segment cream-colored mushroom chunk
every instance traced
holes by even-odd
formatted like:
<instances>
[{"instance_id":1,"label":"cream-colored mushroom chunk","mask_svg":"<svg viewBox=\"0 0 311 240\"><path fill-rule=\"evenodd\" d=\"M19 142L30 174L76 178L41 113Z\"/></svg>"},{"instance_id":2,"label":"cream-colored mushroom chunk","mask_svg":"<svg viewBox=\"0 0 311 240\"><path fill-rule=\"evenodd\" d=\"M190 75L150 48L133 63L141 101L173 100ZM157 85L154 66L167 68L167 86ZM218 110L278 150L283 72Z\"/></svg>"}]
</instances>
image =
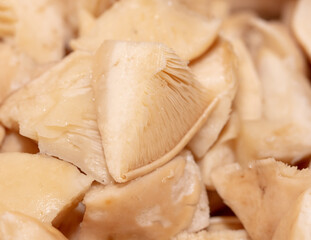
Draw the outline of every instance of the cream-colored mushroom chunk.
<instances>
[{"instance_id":1,"label":"cream-colored mushroom chunk","mask_svg":"<svg viewBox=\"0 0 311 240\"><path fill-rule=\"evenodd\" d=\"M293 70L286 63L270 50L262 48L258 56L258 69L262 85L263 99L263 118L257 121L246 121L241 124L241 131L238 146L238 158L240 162L244 164L253 159L272 157L286 162L293 163L311 153L311 91L310 85L308 80L303 74Z\"/></svg>"},{"instance_id":2,"label":"cream-colored mushroom chunk","mask_svg":"<svg viewBox=\"0 0 311 240\"><path fill-rule=\"evenodd\" d=\"M16 0L11 0L7 1L1 1L0 6L1 18L5 19L0 26L0 34L6 29L10 29L10 35L6 34L3 40L10 42L20 51L31 57L36 61L41 63L58 60L63 57L65 49L65 25L62 13L62 10L60 2L56 0L36 0L32 1Z\"/></svg>"},{"instance_id":3,"label":"cream-colored mushroom chunk","mask_svg":"<svg viewBox=\"0 0 311 240\"><path fill-rule=\"evenodd\" d=\"M73 204L81 199L90 186L92 179L80 173L78 169L69 163L50 157L42 155L37 155L22 153L0 153L0 196L0 213L7 211L17 211L41 220L42 222L58 224L61 219L63 212L69 208Z\"/></svg>"},{"instance_id":4,"label":"cream-colored mushroom chunk","mask_svg":"<svg viewBox=\"0 0 311 240\"><path fill-rule=\"evenodd\" d=\"M205 230L197 233L182 233L171 239L174 240L250 240L250 238L245 230L230 230L212 231L210 232Z\"/></svg>"},{"instance_id":5,"label":"cream-colored mushroom chunk","mask_svg":"<svg viewBox=\"0 0 311 240\"><path fill-rule=\"evenodd\" d=\"M253 240L271 239L280 221L284 216L290 207L293 205L300 194L310 187L311 183L311 170L307 169L299 170L295 167L291 167L281 162L276 161L272 159L260 160L254 162L244 169L237 163L224 166L219 168L212 173L212 179L217 191L224 200L226 204L230 207L241 221L246 230Z\"/></svg>"},{"instance_id":6,"label":"cream-colored mushroom chunk","mask_svg":"<svg viewBox=\"0 0 311 240\"><path fill-rule=\"evenodd\" d=\"M311 233L310 229L311 221L311 189L308 189L299 196L295 203L290 208L288 212L284 215L277 228L273 236L272 240L281 240L285 239L292 240L307 240L311 239Z\"/></svg>"},{"instance_id":7,"label":"cream-colored mushroom chunk","mask_svg":"<svg viewBox=\"0 0 311 240\"><path fill-rule=\"evenodd\" d=\"M195 135L188 145L190 149L197 158L202 158L217 139L222 129L228 120L230 116L232 103L236 93L237 87L235 68L235 56L230 43L223 39L219 39L216 45L209 52L189 65L190 66L198 80L204 87L213 93L219 100L216 106L203 126Z\"/></svg>"},{"instance_id":8,"label":"cream-colored mushroom chunk","mask_svg":"<svg viewBox=\"0 0 311 240\"><path fill-rule=\"evenodd\" d=\"M197 82L186 63L178 58L172 50L161 44L144 42L132 42L106 41L98 51L95 59L94 82L95 101L97 113L99 130L101 134L105 156L109 172L116 182L124 182L145 174L166 163L178 154L207 119L217 100L213 99L214 95Z\"/></svg>"},{"instance_id":9,"label":"cream-colored mushroom chunk","mask_svg":"<svg viewBox=\"0 0 311 240\"><path fill-rule=\"evenodd\" d=\"M82 225L80 239L87 239L91 240L100 239L168 239L181 231L198 231L208 226L209 214L206 192L201 182L199 170L189 152L184 152L165 165L148 174L127 183L104 186L100 185L94 185L84 198L86 210ZM193 226L198 223L199 225Z\"/></svg>"},{"instance_id":10,"label":"cream-colored mushroom chunk","mask_svg":"<svg viewBox=\"0 0 311 240\"><path fill-rule=\"evenodd\" d=\"M36 219L26 215L20 213L14 212L6 212L0 215L0 239L7 240L43 240L41 239L48 240L67 240L57 229L46 223L43 223Z\"/></svg>"},{"instance_id":11,"label":"cream-colored mushroom chunk","mask_svg":"<svg viewBox=\"0 0 311 240\"><path fill-rule=\"evenodd\" d=\"M295 6L295 10L293 15L292 24L292 28L296 37L306 52L310 60L311 58L311 29L310 24L308 24L311 18L309 14L310 14L311 8L311 4L309 0L299 0L298 2L297 0L297 5Z\"/></svg>"},{"instance_id":12,"label":"cream-colored mushroom chunk","mask_svg":"<svg viewBox=\"0 0 311 240\"><path fill-rule=\"evenodd\" d=\"M16 132L12 131L7 131L4 138L2 145L0 143L0 153L7 152L16 152L33 153L38 153L39 151L37 144L32 140L21 135Z\"/></svg>"},{"instance_id":13,"label":"cream-colored mushroom chunk","mask_svg":"<svg viewBox=\"0 0 311 240\"><path fill-rule=\"evenodd\" d=\"M216 37L220 23L218 20L210 20L187 9L182 5L175 1L159 0L151 0L147 1L141 0L121 0L113 5L110 9L106 11L97 19L95 24L89 31L79 38L71 42L71 46L75 49L95 50L101 45L104 40L120 40L143 41L161 42L169 46L183 59L188 60L193 59L201 55L212 43Z\"/></svg>"},{"instance_id":14,"label":"cream-colored mushroom chunk","mask_svg":"<svg viewBox=\"0 0 311 240\"><path fill-rule=\"evenodd\" d=\"M92 66L91 56L88 53L76 52L67 57L58 64L51 68L42 75L23 88L11 95L0 108L0 119L7 128L20 128L20 134L37 141L39 146L40 152L51 155L72 163L79 167L83 171L93 177L98 181L108 183L110 179L106 166L100 137L97 125L97 120L93 98L93 94L91 86Z\"/></svg>"}]
</instances>

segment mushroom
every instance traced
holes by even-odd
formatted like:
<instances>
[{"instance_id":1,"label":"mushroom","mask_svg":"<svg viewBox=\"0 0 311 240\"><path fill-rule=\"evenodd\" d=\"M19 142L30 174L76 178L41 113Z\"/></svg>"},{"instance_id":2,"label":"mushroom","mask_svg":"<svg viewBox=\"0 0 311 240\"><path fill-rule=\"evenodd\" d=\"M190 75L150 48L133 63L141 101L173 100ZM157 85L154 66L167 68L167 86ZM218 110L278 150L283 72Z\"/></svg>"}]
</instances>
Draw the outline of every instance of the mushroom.
<instances>
[{"instance_id":1,"label":"mushroom","mask_svg":"<svg viewBox=\"0 0 311 240\"><path fill-rule=\"evenodd\" d=\"M237 87L235 60L235 56L230 43L223 39L219 39L215 44L213 48L200 58L190 64L190 67L193 71L199 82L219 99L216 106L207 120L189 143L188 146L195 156L198 159L202 158L217 139L220 133L230 116L232 103L236 93Z\"/></svg>"},{"instance_id":2,"label":"mushroom","mask_svg":"<svg viewBox=\"0 0 311 240\"><path fill-rule=\"evenodd\" d=\"M83 220L79 237L82 239L148 239L169 239L173 236L182 231L191 232L199 231L208 225L209 217L209 210L206 192L201 182L200 173L189 151L181 154L165 165L146 175L126 183L105 186L101 185L94 185L84 198L84 203L86 206L86 211Z\"/></svg>"},{"instance_id":3,"label":"mushroom","mask_svg":"<svg viewBox=\"0 0 311 240\"><path fill-rule=\"evenodd\" d=\"M258 55L258 70L262 85L263 103L263 118L255 121L244 121L241 125L241 133L238 139L237 152L240 164L246 164L253 159L257 159L271 157L290 163L294 163L311 153L311 113L310 109L311 103L311 89L308 80L303 73L298 72L288 67L287 63L281 59L272 51L266 48L262 48Z\"/></svg>"},{"instance_id":4,"label":"mushroom","mask_svg":"<svg viewBox=\"0 0 311 240\"><path fill-rule=\"evenodd\" d=\"M98 181L105 183L112 182L108 172L105 161L101 142L101 138L98 130L96 113L93 98L93 91L91 86L92 66L92 57L89 53L76 52L71 54L40 76L18 91L13 93L3 104L0 109L0 120L7 128L12 129L19 130L20 134L33 140L38 141L40 152L57 157L74 164Z\"/></svg>"},{"instance_id":5,"label":"mushroom","mask_svg":"<svg viewBox=\"0 0 311 240\"><path fill-rule=\"evenodd\" d=\"M43 223L36 219L31 217L17 212L12 212L8 211L0 214L0 238L3 239L26 240L43 240L41 239L50 240L66 240L66 238L55 228L49 224Z\"/></svg>"},{"instance_id":6,"label":"mushroom","mask_svg":"<svg viewBox=\"0 0 311 240\"><path fill-rule=\"evenodd\" d=\"M246 168L242 168L238 163L230 164L219 168L212 172L212 179L216 189L225 202L234 212L241 221L246 230L253 240L271 239L279 223L291 206L293 205L300 194L310 187L311 183L311 169L297 170L297 167L292 167L273 159L256 160Z\"/></svg>"},{"instance_id":7,"label":"mushroom","mask_svg":"<svg viewBox=\"0 0 311 240\"><path fill-rule=\"evenodd\" d=\"M35 218L46 223L52 223L57 226L60 222L64 214L82 198L91 185L92 179L79 172L78 169L70 164L51 157L40 155L21 153L0 153L0 180L1 184L0 189L0 213L7 211L17 211Z\"/></svg>"},{"instance_id":8,"label":"mushroom","mask_svg":"<svg viewBox=\"0 0 311 240\"><path fill-rule=\"evenodd\" d=\"M191 11L176 1L158 0L121 0L116 3L109 9L100 16L89 30L77 39L71 41L71 46L75 49L89 50L94 51L98 49L104 40L121 40L161 42L172 48L182 59L189 60L193 59L201 55L213 42L216 37L220 24L219 20L210 19L210 20Z\"/></svg>"},{"instance_id":9,"label":"mushroom","mask_svg":"<svg viewBox=\"0 0 311 240\"><path fill-rule=\"evenodd\" d=\"M125 182L147 173L166 163L179 153L208 118L218 99L214 97L213 93L203 88L200 83L196 81L186 62L182 61L171 49L162 44L146 42L135 42L105 41L95 55L93 85L98 122L98 126L102 139L104 152L109 172L116 182Z\"/></svg>"},{"instance_id":10,"label":"mushroom","mask_svg":"<svg viewBox=\"0 0 311 240\"><path fill-rule=\"evenodd\" d=\"M274 234L272 240L281 240L286 239L293 240L306 239L304 240L310 239L311 234L310 230L311 220L310 216L311 212L311 189L309 188L301 194L280 221Z\"/></svg>"}]
</instances>

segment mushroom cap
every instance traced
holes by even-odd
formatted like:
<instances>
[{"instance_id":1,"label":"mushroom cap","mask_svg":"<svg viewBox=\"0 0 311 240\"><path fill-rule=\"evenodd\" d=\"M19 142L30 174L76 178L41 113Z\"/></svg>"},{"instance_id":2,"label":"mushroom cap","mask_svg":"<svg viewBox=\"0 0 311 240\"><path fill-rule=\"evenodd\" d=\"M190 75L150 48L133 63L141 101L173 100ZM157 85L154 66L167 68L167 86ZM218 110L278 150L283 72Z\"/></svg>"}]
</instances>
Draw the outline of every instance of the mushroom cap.
<instances>
[{"instance_id":1,"label":"mushroom cap","mask_svg":"<svg viewBox=\"0 0 311 240\"><path fill-rule=\"evenodd\" d=\"M126 183L105 186L99 185L94 185L84 198L84 203L86 206L86 210L83 221L81 225L81 238L90 239L107 239L112 236L115 239L168 239L181 231L198 231L204 228L208 225L209 215L209 210L206 196L206 192L201 182L199 170L192 157L190 152L183 152L167 164L146 175ZM200 226L193 226L199 222Z\"/></svg>"},{"instance_id":2,"label":"mushroom cap","mask_svg":"<svg viewBox=\"0 0 311 240\"><path fill-rule=\"evenodd\" d=\"M199 82L210 92L218 98L218 102L208 119L201 128L191 140L188 145L188 146L195 156L198 159L202 158L217 139L220 133L230 116L232 104L237 90L236 68L235 63L236 59L231 44L224 39L218 39L214 46L204 55L190 64L190 67Z\"/></svg>"},{"instance_id":3,"label":"mushroom cap","mask_svg":"<svg viewBox=\"0 0 311 240\"><path fill-rule=\"evenodd\" d=\"M299 170L295 167L291 167L281 162L276 161L272 159L261 160L255 161L246 168L242 168L238 163L231 164L218 168L212 172L212 179L216 189L225 202L234 212L240 220L252 239L256 240L265 239L271 239L280 221L288 210L294 203L300 194L310 187L311 183L311 172L309 169Z\"/></svg>"},{"instance_id":4,"label":"mushroom cap","mask_svg":"<svg viewBox=\"0 0 311 240\"><path fill-rule=\"evenodd\" d=\"M101 134L106 161L111 176L118 182L124 182L145 174L168 162L181 151L206 120L218 100L195 80L193 75L185 62L178 58L172 50L162 44L146 42L134 42L106 41L97 52L95 57L93 87L95 95L95 102L98 121L98 127Z\"/></svg>"},{"instance_id":5,"label":"mushroom cap","mask_svg":"<svg viewBox=\"0 0 311 240\"><path fill-rule=\"evenodd\" d=\"M92 179L79 172L77 168L66 162L47 156L22 153L0 153L0 183L1 181L0 192L1 196L0 203L0 213L7 211L16 211L36 218L43 222L57 224L61 221L62 215L71 205L80 200L91 185Z\"/></svg>"},{"instance_id":6,"label":"mushroom cap","mask_svg":"<svg viewBox=\"0 0 311 240\"><path fill-rule=\"evenodd\" d=\"M71 46L75 49L91 50L93 51L100 47L103 41L108 40L143 41L160 42L174 49L177 55L186 60L194 59L202 54L213 42L217 35L218 30L220 26L220 21L216 20L210 20L191 11L176 1L156 0L121 0L115 4L101 15L87 32L76 40L71 41Z\"/></svg>"},{"instance_id":7,"label":"mushroom cap","mask_svg":"<svg viewBox=\"0 0 311 240\"><path fill-rule=\"evenodd\" d=\"M40 152L51 155L72 163L91 176L98 181L106 184L112 181L107 169L97 124L97 118L93 98L93 91L91 86L92 66L92 57L89 53L74 52L24 87L10 95L0 108L0 121L8 128L19 129L21 135L32 139L38 141Z\"/></svg>"}]
</instances>

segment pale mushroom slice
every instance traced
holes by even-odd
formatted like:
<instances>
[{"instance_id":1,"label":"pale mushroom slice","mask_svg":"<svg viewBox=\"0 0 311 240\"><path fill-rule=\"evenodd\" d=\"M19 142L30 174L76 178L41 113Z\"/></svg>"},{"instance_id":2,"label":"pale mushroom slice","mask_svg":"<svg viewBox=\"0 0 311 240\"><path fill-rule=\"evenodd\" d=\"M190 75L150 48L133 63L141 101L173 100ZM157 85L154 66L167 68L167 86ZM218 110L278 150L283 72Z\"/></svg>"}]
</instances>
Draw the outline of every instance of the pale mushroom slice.
<instances>
[{"instance_id":1,"label":"pale mushroom slice","mask_svg":"<svg viewBox=\"0 0 311 240\"><path fill-rule=\"evenodd\" d=\"M299 170L295 167L291 167L281 162L276 161L273 159L267 159L265 160L257 160L244 169L240 167L240 165L236 163L224 166L219 168L212 173L212 179L217 191L224 200L226 204L230 207L241 221L246 230L253 240L267 239L271 239L276 229L278 224L288 210L295 202L298 196L311 186L311 170L307 169Z\"/></svg>"},{"instance_id":2,"label":"pale mushroom slice","mask_svg":"<svg viewBox=\"0 0 311 240\"><path fill-rule=\"evenodd\" d=\"M197 162L200 168L203 182L208 190L215 190L213 183L211 179L211 172L218 167L228 164L236 162L234 148L234 144L233 142L239 134L239 120L237 114L233 113L231 116L229 121L224 128L219 137L217 141L204 156L204 157Z\"/></svg>"},{"instance_id":3,"label":"pale mushroom slice","mask_svg":"<svg viewBox=\"0 0 311 240\"><path fill-rule=\"evenodd\" d=\"M311 90L309 80L302 74L292 69L270 49L262 48L258 57L258 70L262 85L263 100L263 118L255 121L244 121L241 125L241 132L238 139L237 152L240 163L245 164L254 159L272 157L290 163L294 163L311 153L311 112L310 108L311 104Z\"/></svg>"},{"instance_id":4,"label":"pale mushroom slice","mask_svg":"<svg viewBox=\"0 0 311 240\"><path fill-rule=\"evenodd\" d=\"M309 58L310 60L311 58L311 28L309 24L308 24L311 18L310 16L311 8L311 4L309 0L299 0L297 2L293 16L292 23L292 28L297 39L304 49Z\"/></svg>"},{"instance_id":5,"label":"pale mushroom slice","mask_svg":"<svg viewBox=\"0 0 311 240\"><path fill-rule=\"evenodd\" d=\"M209 212L208 203L205 190L201 182L199 170L193 159L189 151L181 154L165 165L148 174L127 183L104 186L100 185L93 186L89 192L85 195L84 202L86 209L85 215L81 226L80 239L113 239L117 240L122 239L168 239L173 236L182 231L188 232L193 231L198 231L206 227L209 221Z\"/></svg>"},{"instance_id":6,"label":"pale mushroom slice","mask_svg":"<svg viewBox=\"0 0 311 240\"><path fill-rule=\"evenodd\" d=\"M190 64L190 67L198 80L202 85L216 96L219 100L208 119L201 128L191 140L188 145L188 146L195 156L200 159L204 156L217 139L222 129L229 119L232 105L237 89L237 84L235 62L236 61L234 52L230 43L223 39L219 39L212 49L200 58Z\"/></svg>"},{"instance_id":7,"label":"pale mushroom slice","mask_svg":"<svg viewBox=\"0 0 311 240\"><path fill-rule=\"evenodd\" d=\"M0 183L0 193L1 197L0 202L0 213L7 211L17 211L38 219L43 222L50 223L58 225L66 211L76 203L83 198L84 194L89 188L93 180L83 174L74 166L66 162L48 156L23 153L0 153Z\"/></svg>"},{"instance_id":8,"label":"pale mushroom slice","mask_svg":"<svg viewBox=\"0 0 311 240\"><path fill-rule=\"evenodd\" d=\"M66 29L62 11L62 7L59 1L55 0L36 0L32 1L16 0L9 0L8 2L15 15L14 34L11 36L4 37L5 41L12 42L18 49L32 58L37 62L41 63L59 60L64 56L65 51Z\"/></svg>"},{"instance_id":9,"label":"pale mushroom slice","mask_svg":"<svg viewBox=\"0 0 311 240\"><path fill-rule=\"evenodd\" d=\"M67 238L62 235L58 230L49 224L43 223L36 219L26 215L16 212L8 212L10 211L0 214L0 238L4 240L43 240L41 239L50 240L66 240Z\"/></svg>"},{"instance_id":10,"label":"pale mushroom slice","mask_svg":"<svg viewBox=\"0 0 311 240\"><path fill-rule=\"evenodd\" d=\"M136 42L106 41L96 53L94 68L94 82L93 87L95 94L95 101L99 130L101 134L104 152L109 172L116 182L124 182L150 172L169 161L180 152L206 120L217 102L217 98L200 84L195 79L186 62L182 61L171 49L162 44L146 42Z\"/></svg>"},{"instance_id":11,"label":"pale mushroom slice","mask_svg":"<svg viewBox=\"0 0 311 240\"><path fill-rule=\"evenodd\" d=\"M251 240L246 231L244 230L230 230L212 231L210 232L205 230L197 233L182 233L171 239L174 240Z\"/></svg>"},{"instance_id":12,"label":"pale mushroom slice","mask_svg":"<svg viewBox=\"0 0 311 240\"><path fill-rule=\"evenodd\" d=\"M147 1L141 0L122 0L116 3L99 17L93 27L86 33L77 39L72 41L71 45L74 49L95 50L100 47L104 40L120 40L143 41L161 42L174 49L177 55L186 60L194 59L202 54L213 42L217 35L220 24L219 20L208 19L189 10L184 6L175 1L159 0L151 0Z\"/></svg>"},{"instance_id":13,"label":"pale mushroom slice","mask_svg":"<svg viewBox=\"0 0 311 240\"><path fill-rule=\"evenodd\" d=\"M310 229L311 221L310 215L311 215L311 188L302 193L297 200L289 210L283 217L278 226L273 236L272 240L281 240L285 239L292 240L300 240L302 239L307 240L311 238L311 233Z\"/></svg>"},{"instance_id":14,"label":"pale mushroom slice","mask_svg":"<svg viewBox=\"0 0 311 240\"><path fill-rule=\"evenodd\" d=\"M92 67L92 57L89 53L75 52L64 59L59 63L18 91L9 96L0 108L0 121L8 128L19 129L20 134L31 139L38 141L40 152L51 155L72 163L91 176L96 180L106 184L111 181L106 165L103 152L100 135L98 130L96 113L93 98L93 93L91 85Z\"/></svg>"},{"instance_id":15,"label":"pale mushroom slice","mask_svg":"<svg viewBox=\"0 0 311 240\"><path fill-rule=\"evenodd\" d=\"M19 152L30 153L34 154L39 152L38 145L32 140L23 136L16 132L8 130L5 134L5 136L3 140L2 145L0 143L0 153L7 152Z\"/></svg>"}]
</instances>

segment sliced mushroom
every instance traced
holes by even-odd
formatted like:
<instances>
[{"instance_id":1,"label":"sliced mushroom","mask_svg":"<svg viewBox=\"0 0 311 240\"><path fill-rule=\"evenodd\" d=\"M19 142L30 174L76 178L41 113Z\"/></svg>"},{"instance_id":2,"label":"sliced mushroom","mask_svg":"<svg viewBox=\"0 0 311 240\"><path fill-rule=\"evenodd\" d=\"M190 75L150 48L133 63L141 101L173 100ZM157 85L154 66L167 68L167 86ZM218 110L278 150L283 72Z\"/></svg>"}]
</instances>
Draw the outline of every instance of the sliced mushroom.
<instances>
[{"instance_id":1,"label":"sliced mushroom","mask_svg":"<svg viewBox=\"0 0 311 240\"><path fill-rule=\"evenodd\" d=\"M71 42L71 46L75 49L92 50L98 49L104 40L120 40L143 41L161 42L174 49L177 54L183 59L188 60L193 59L201 55L212 43L216 37L220 23L218 20L210 20L187 9L176 1L158 0L151 0L147 1L141 0L122 0L113 5L110 9L106 11L97 19L95 24L89 31L79 38Z\"/></svg>"},{"instance_id":2,"label":"sliced mushroom","mask_svg":"<svg viewBox=\"0 0 311 240\"><path fill-rule=\"evenodd\" d=\"M3 239L26 240L43 240L41 239L50 240L67 240L57 229L46 223L43 223L36 219L16 212L5 212L0 215L0 238Z\"/></svg>"},{"instance_id":3,"label":"sliced mushroom","mask_svg":"<svg viewBox=\"0 0 311 240\"><path fill-rule=\"evenodd\" d=\"M32 153L34 154L39 152L39 150L37 144L32 140L21 135L16 132L12 131L7 131L3 140L3 142L1 146L0 147L0 153L7 152L17 152Z\"/></svg>"},{"instance_id":4,"label":"sliced mushroom","mask_svg":"<svg viewBox=\"0 0 311 240\"><path fill-rule=\"evenodd\" d=\"M211 232L207 231L203 231L196 233L184 233L180 234L173 238L171 239L174 240L223 240L250 240L249 236L245 230L222 230L220 231L213 231Z\"/></svg>"},{"instance_id":5,"label":"sliced mushroom","mask_svg":"<svg viewBox=\"0 0 311 240\"><path fill-rule=\"evenodd\" d=\"M67 57L59 63L21 89L10 96L0 108L0 119L7 128L19 129L21 135L32 139L38 141L40 152L60 158L74 164L98 181L106 183L111 181L104 158L100 135L98 130L96 113L93 98L93 92L91 86L92 60L90 54L79 52L75 52Z\"/></svg>"},{"instance_id":6,"label":"sliced mushroom","mask_svg":"<svg viewBox=\"0 0 311 240\"><path fill-rule=\"evenodd\" d=\"M284 215L277 228L273 236L272 240L284 240L282 239L297 240L303 239L307 240L310 239L311 233L310 229L311 221L310 215L311 215L311 188L302 193L296 201L290 208L288 212Z\"/></svg>"},{"instance_id":7,"label":"sliced mushroom","mask_svg":"<svg viewBox=\"0 0 311 240\"><path fill-rule=\"evenodd\" d=\"M185 62L179 59L172 50L161 44L144 42L146 43L106 41L97 52L95 59L94 82L93 87L95 94L95 101L97 113L99 130L101 134L105 156L109 172L116 182L124 182L150 172L169 161L180 152L206 120L217 102L212 93L202 87L200 83L195 80L193 75Z\"/></svg>"},{"instance_id":8,"label":"sliced mushroom","mask_svg":"<svg viewBox=\"0 0 311 240\"><path fill-rule=\"evenodd\" d=\"M310 108L311 104L311 88L308 80L303 74L293 70L271 50L263 48L258 55L258 69L262 85L263 99L263 118L256 121L246 121L241 124L241 132L238 141L238 159L243 164L247 164L250 160L271 157L290 163L294 163L311 153L311 112Z\"/></svg>"},{"instance_id":9,"label":"sliced mushroom","mask_svg":"<svg viewBox=\"0 0 311 240\"><path fill-rule=\"evenodd\" d=\"M80 173L78 169L70 164L57 159L41 155L37 155L22 153L0 153L0 183L1 181L0 192L1 196L0 203L0 213L7 211L17 211L38 219L43 222L49 223L53 222L53 224L58 225L65 212L76 202L80 200L91 185L92 179Z\"/></svg>"},{"instance_id":10,"label":"sliced mushroom","mask_svg":"<svg viewBox=\"0 0 311 240\"><path fill-rule=\"evenodd\" d=\"M99 185L94 185L84 198L84 203L86 206L86 212L81 227L80 239L155 239L168 239L181 231L198 231L208 226L209 214L208 204L205 190L201 182L199 170L189 152L184 152L162 167L159 168L147 175L124 184L118 184L105 186Z\"/></svg>"},{"instance_id":11,"label":"sliced mushroom","mask_svg":"<svg viewBox=\"0 0 311 240\"><path fill-rule=\"evenodd\" d=\"M216 106L203 126L196 134L190 142L188 146L195 156L200 159L204 156L217 139L222 129L228 120L230 116L232 104L237 90L237 84L235 68L235 56L233 52L232 47L227 41L220 39L214 47L206 54L197 60L190 64L190 66L198 80L203 86L214 94L219 100Z\"/></svg>"},{"instance_id":12,"label":"sliced mushroom","mask_svg":"<svg viewBox=\"0 0 311 240\"><path fill-rule=\"evenodd\" d=\"M229 122L227 123L214 146L212 146L210 150L205 154L203 158L198 161L198 164L200 168L203 181L205 185L208 190L215 190L211 178L211 172L218 167L228 164L236 162L234 150L233 141L239 133L238 124L239 126L239 120L237 114L234 113L230 118Z\"/></svg>"},{"instance_id":13,"label":"sliced mushroom","mask_svg":"<svg viewBox=\"0 0 311 240\"><path fill-rule=\"evenodd\" d=\"M36 0L32 1L14 0L9 0L5 5L9 6L15 17L15 21L12 27L12 36L5 36L4 41L12 42L17 49L32 58L37 62L42 63L59 60L64 56L65 51L66 29L62 13L61 4L55 0ZM12 16L8 14L3 14L1 17ZM11 17L10 18L10 22L12 23ZM1 6L0 9L4 9Z\"/></svg>"},{"instance_id":14,"label":"sliced mushroom","mask_svg":"<svg viewBox=\"0 0 311 240\"><path fill-rule=\"evenodd\" d=\"M296 37L306 52L309 58L310 61L311 57L311 28L309 24L308 25L310 18L311 4L309 0L299 0L298 2L297 0L297 5L295 6L295 10L293 15L292 24L292 28Z\"/></svg>"},{"instance_id":15,"label":"sliced mushroom","mask_svg":"<svg viewBox=\"0 0 311 240\"><path fill-rule=\"evenodd\" d=\"M253 240L267 239L271 239L280 221L288 210L294 203L299 195L311 186L311 172L309 169L299 170L295 167L291 167L281 162L278 162L272 159L265 160L259 160L254 162L244 169L240 167L237 163L224 166L212 172L212 179L217 191L224 200L226 204L230 207L241 221L246 230Z\"/></svg>"}]
</instances>

